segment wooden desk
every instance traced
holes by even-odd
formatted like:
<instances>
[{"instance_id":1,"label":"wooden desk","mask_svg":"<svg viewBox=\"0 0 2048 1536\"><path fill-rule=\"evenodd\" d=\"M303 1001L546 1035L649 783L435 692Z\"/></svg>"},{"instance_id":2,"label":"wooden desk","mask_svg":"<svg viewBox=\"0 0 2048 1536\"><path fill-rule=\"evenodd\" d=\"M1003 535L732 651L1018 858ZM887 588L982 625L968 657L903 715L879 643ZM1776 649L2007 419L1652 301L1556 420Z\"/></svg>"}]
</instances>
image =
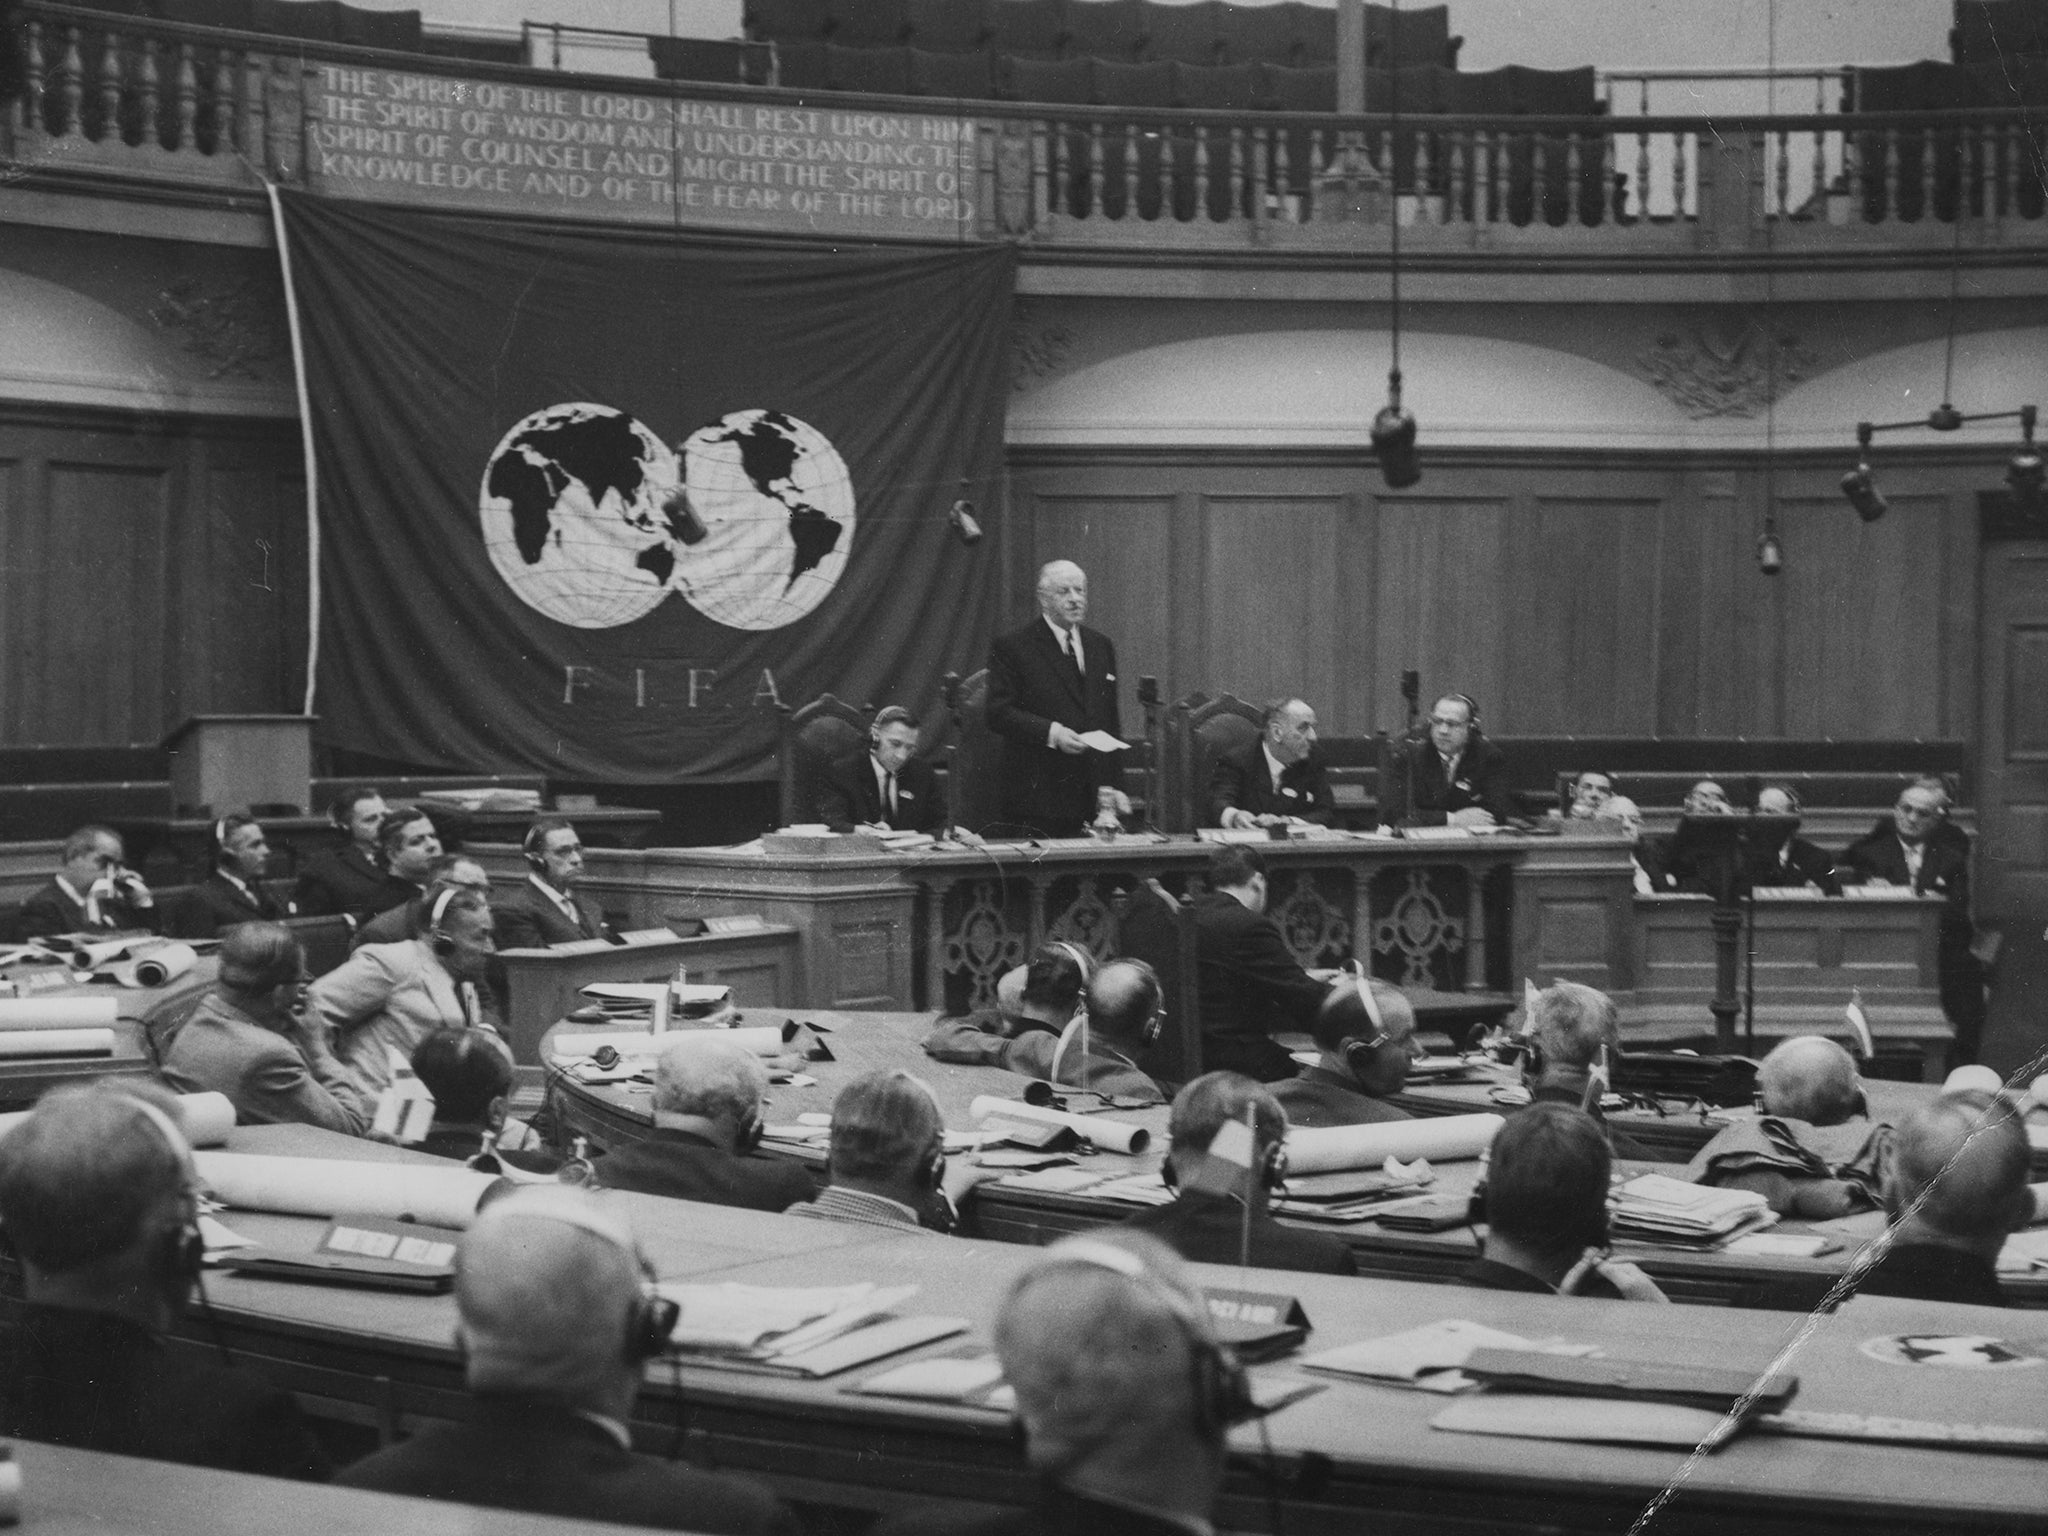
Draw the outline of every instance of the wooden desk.
<instances>
[{"instance_id":1,"label":"wooden desk","mask_svg":"<svg viewBox=\"0 0 2048 1536\"><path fill-rule=\"evenodd\" d=\"M815 1084L771 1087L766 1109L767 1124L792 1124L801 1113L827 1113L840 1086L862 1072L902 1066L929 1082L952 1130L976 1128L968 1108L979 1094L1017 1099L1028 1079L1001 1069L948 1064L926 1058L918 1047L933 1015L819 1013L807 1016L828 1027L836 1062L805 1065ZM1652 1244L1621 1243L1619 1249L1680 1299L1723 1306L1802 1309L1814 1305L1847 1267L1861 1241L1845 1241L1841 1250L1809 1260L1680 1251ZM983 1235L1004 1242L1040 1245L1060 1235L1120 1221L1138 1207L1089 1196L1014 1189L990 1182L974 1191L974 1209ZM1372 1222L1339 1225L1289 1219L1287 1223L1334 1234L1350 1248L1364 1274L1447 1282L1477 1253L1477 1236L1467 1227L1430 1235L1392 1231ZM548 1077L556 1113L566 1128L602 1148L643 1140L651 1132L651 1089L641 1084L589 1085L552 1071ZM1152 1133L1152 1147L1143 1155L1085 1154L1086 1165L1118 1173L1156 1170L1164 1155L1167 1108L1108 1111L1109 1118L1144 1126ZM1436 1166L1440 1192L1467 1196L1477 1178L1479 1163L1466 1159ZM2014 1302L2048 1308L2048 1274L2007 1281ZM1925 1093L1914 1084L1873 1084L1873 1108L1902 1109L1905 1093ZM770 1143L767 1150L821 1168L824 1157L814 1150ZM1472 1095L1452 1112L1495 1110L1480 1087L1460 1089ZM1780 1230L1809 1231L1807 1224L1787 1221ZM1653 1171L1675 1172L1667 1163Z\"/></svg>"},{"instance_id":2,"label":"wooden desk","mask_svg":"<svg viewBox=\"0 0 2048 1536\"><path fill-rule=\"evenodd\" d=\"M647 1528L503 1511L106 1454L32 1442L14 1442L14 1456L24 1476L20 1536L79 1536L83 1533L147 1532L151 1536L272 1536L287 1530L315 1531L328 1536L504 1536L615 1536Z\"/></svg>"},{"instance_id":3,"label":"wooden desk","mask_svg":"<svg viewBox=\"0 0 2048 1536\"><path fill-rule=\"evenodd\" d=\"M1902 1045L1919 1057L1922 1081L1940 1082L1954 1031L1940 1009L1937 964L1939 922L1946 904L1938 897L1872 900L1789 893L1756 902L1756 1040L1759 1053L1783 1038L1810 1033L1846 1038L1843 1010L1853 990L1858 990L1877 1046ZM1713 1022L1706 1006L1715 988L1710 899L1690 894L1634 897L1634 996L1622 1009L1623 1038L1631 1044L1713 1036Z\"/></svg>"},{"instance_id":4,"label":"wooden desk","mask_svg":"<svg viewBox=\"0 0 2048 1536\"><path fill-rule=\"evenodd\" d=\"M769 855L758 847L590 851L585 888L638 925L656 926L678 918L748 911L796 928L801 936L801 1000L809 1006L867 1010L930 1006L958 1012L992 999L996 978L1048 937L1081 943L1105 958L1116 950L1120 894L1146 877L1183 891L1205 870L1212 846L1193 838L1131 837L1105 844L1087 839L901 854ZM1369 953L1375 972L1400 982L1456 991L1483 987L1491 954L1506 950L1510 973L1571 978L1612 991L1627 984L1632 868L1626 839L1495 836L1423 841L1339 835L1320 839L1258 844L1273 870L1270 909L1303 964L1322 965ZM1488 933L1480 886L1486 873L1510 871L1509 933ZM476 848L495 877L522 873L516 846Z\"/></svg>"},{"instance_id":5,"label":"wooden desk","mask_svg":"<svg viewBox=\"0 0 2048 1536\"><path fill-rule=\"evenodd\" d=\"M1448 1435L1429 1426L1445 1402L1434 1395L1336 1381L1268 1419L1275 1471L1293 1536L1384 1528L1470 1533L1501 1528L1615 1533L1683 1471L1683 1488L1655 1529L1691 1533L1836 1531L1857 1536L2016 1531L2048 1521L2048 1490L2038 1460L1747 1436L1688 1468L1681 1453ZM1005 1417L985 1410L864 1398L843 1389L869 1372L817 1383L756 1380L684 1366L677 1373L692 1453L764 1479L786 1496L875 1511L926 1498L1017 1504L1033 1487ZM396 1431L464 1411L452 1301L216 1275L208 1288L228 1346L323 1411ZM918 1308L965 1317L984 1341L1004 1288L1031 1256L1020 1248L614 1194L659 1274L787 1285L858 1279L919 1284ZM1299 1294L1315 1326L1309 1348L1322 1349L1448 1317L1598 1344L1614 1356L1720 1365L1767 1362L1795 1336L1784 1315L1550 1298L1306 1275L1256 1275L1252 1283ZM1979 1332L2020 1341L2032 1335L2014 1314L1867 1297L1813 1325L1788 1364L1801 1378L1801 1409L1899 1413L1949 1421L2039 1424L2039 1372L1948 1372L1884 1364L1861 1353L1859 1343L1878 1335ZM1238 1428L1219 1519L1228 1528L1268 1530L1258 1428ZM234 1149L405 1158L412 1155L300 1128L237 1130ZM633 1419L642 1447L664 1446L673 1432L679 1403L667 1364L652 1362ZM229 1225L267 1241L311 1246L323 1222L231 1212ZM179 1325L184 1347L212 1348L202 1318ZM1293 1360L1254 1367L1258 1376L1302 1374ZM1210 1283L1235 1283L1239 1271L1197 1266Z\"/></svg>"},{"instance_id":6,"label":"wooden desk","mask_svg":"<svg viewBox=\"0 0 2048 1536\"><path fill-rule=\"evenodd\" d=\"M508 983L507 1032L516 1062L536 1064L542 1034L568 1012L586 1002L579 989L594 982L648 982L669 980L678 965L687 966L692 983L730 985L741 1008L791 1007L797 994L797 933L787 925L771 924L758 930L725 935L674 936L652 942L614 945L599 942L543 948L510 948L497 952Z\"/></svg>"},{"instance_id":7,"label":"wooden desk","mask_svg":"<svg viewBox=\"0 0 2048 1536\"><path fill-rule=\"evenodd\" d=\"M154 1073L157 1059L156 1041L164 1029L183 1021L214 982L218 967L217 957L202 955L191 971L162 988L138 989L77 983L24 995L53 998L112 995L116 1001L115 1049L112 1057L56 1057L0 1061L0 1112L28 1107L53 1087L100 1077ZM47 971L47 966L10 969L10 975Z\"/></svg>"}]
</instances>

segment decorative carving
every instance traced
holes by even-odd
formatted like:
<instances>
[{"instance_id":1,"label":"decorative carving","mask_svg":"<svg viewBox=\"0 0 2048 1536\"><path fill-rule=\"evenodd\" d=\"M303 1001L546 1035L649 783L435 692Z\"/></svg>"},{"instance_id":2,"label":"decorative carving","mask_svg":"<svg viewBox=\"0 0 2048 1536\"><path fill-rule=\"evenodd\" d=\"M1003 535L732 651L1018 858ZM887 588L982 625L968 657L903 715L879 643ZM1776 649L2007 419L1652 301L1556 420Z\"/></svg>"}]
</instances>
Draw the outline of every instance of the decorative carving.
<instances>
[{"instance_id":1,"label":"decorative carving","mask_svg":"<svg viewBox=\"0 0 2048 1536\"><path fill-rule=\"evenodd\" d=\"M1405 887L1385 915L1374 923L1372 940L1375 956L1386 955L1401 964L1400 986L1437 986L1433 964L1444 952L1461 952L1465 944L1465 922L1449 914L1436 892L1431 888L1426 867L1407 868Z\"/></svg>"},{"instance_id":2,"label":"decorative carving","mask_svg":"<svg viewBox=\"0 0 2048 1536\"><path fill-rule=\"evenodd\" d=\"M1116 954L1116 916L1110 905L1100 895L1097 877L1083 876L1076 881L1076 896L1047 924L1047 939L1074 943L1085 949L1098 961L1110 959Z\"/></svg>"},{"instance_id":3,"label":"decorative carving","mask_svg":"<svg viewBox=\"0 0 2048 1536\"><path fill-rule=\"evenodd\" d=\"M1638 360L1648 381L1695 419L1721 416L1754 417L1791 385L1813 373L1816 359L1795 334L1779 332L1775 337L1753 319L1737 330L1695 327L1689 334L1666 332Z\"/></svg>"},{"instance_id":4,"label":"decorative carving","mask_svg":"<svg viewBox=\"0 0 2048 1536\"><path fill-rule=\"evenodd\" d=\"M176 345L207 363L206 376L214 380L226 377L260 378L267 371L261 366L278 358L283 344L274 317L280 300L274 288L252 277L227 288L206 289L196 279L182 278L162 289L148 316Z\"/></svg>"},{"instance_id":5,"label":"decorative carving","mask_svg":"<svg viewBox=\"0 0 2048 1536\"><path fill-rule=\"evenodd\" d=\"M993 1005L999 977L1025 960L1025 936L1011 924L1007 910L1005 883L1000 879L961 882L950 894L965 896L965 906L957 920L948 926L943 945L943 970L950 976L965 976L968 981L967 1007L971 1009Z\"/></svg>"},{"instance_id":6,"label":"decorative carving","mask_svg":"<svg viewBox=\"0 0 2048 1536\"><path fill-rule=\"evenodd\" d=\"M1268 913L1279 928L1291 952L1302 965L1309 968L1337 964L1350 950L1352 938L1348 899L1341 905L1330 900L1314 870L1293 872L1290 887L1282 900L1269 904ZM1342 879L1342 871L1327 871L1322 873Z\"/></svg>"},{"instance_id":7,"label":"decorative carving","mask_svg":"<svg viewBox=\"0 0 2048 1536\"><path fill-rule=\"evenodd\" d=\"M1075 338L1071 329L1055 323L1033 324L1030 315L1020 315L1012 328L1013 366L1012 387L1014 392L1025 392L1063 369L1073 348Z\"/></svg>"}]
</instances>

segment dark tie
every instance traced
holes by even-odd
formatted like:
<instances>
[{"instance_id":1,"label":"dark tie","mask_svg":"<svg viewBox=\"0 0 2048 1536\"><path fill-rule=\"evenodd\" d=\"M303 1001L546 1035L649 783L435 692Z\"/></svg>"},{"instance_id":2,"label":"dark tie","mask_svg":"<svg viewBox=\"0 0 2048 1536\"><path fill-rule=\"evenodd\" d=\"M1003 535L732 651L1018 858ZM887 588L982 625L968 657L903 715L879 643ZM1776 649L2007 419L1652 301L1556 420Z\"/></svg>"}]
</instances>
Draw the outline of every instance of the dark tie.
<instances>
[{"instance_id":1,"label":"dark tie","mask_svg":"<svg viewBox=\"0 0 2048 1536\"><path fill-rule=\"evenodd\" d=\"M1078 644L1071 630L1062 633L1062 645L1063 651L1077 679L1085 685L1085 671L1080 658Z\"/></svg>"},{"instance_id":2,"label":"dark tie","mask_svg":"<svg viewBox=\"0 0 2048 1536\"><path fill-rule=\"evenodd\" d=\"M885 799L886 813L891 819L895 816L898 809L896 777L893 772L885 773Z\"/></svg>"}]
</instances>

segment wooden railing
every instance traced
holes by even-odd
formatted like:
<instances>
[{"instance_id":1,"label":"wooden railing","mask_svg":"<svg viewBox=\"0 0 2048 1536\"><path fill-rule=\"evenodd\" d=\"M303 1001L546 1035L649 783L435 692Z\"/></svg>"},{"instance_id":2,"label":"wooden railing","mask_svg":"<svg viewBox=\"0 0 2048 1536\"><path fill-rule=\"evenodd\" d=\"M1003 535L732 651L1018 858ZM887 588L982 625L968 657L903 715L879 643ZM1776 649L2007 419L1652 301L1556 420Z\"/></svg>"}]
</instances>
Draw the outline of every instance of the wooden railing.
<instances>
[{"instance_id":1,"label":"wooden railing","mask_svg":"<svg viewBox=\"0 0 2048 1536\"><path fill-rule=\"evenodd\" d=\"M810 108L820 120L864 114L955 126L957 187L931 238L1013 239L1040 246L1262 251L1372 248L1381 238L1364 232L1396 218L1412 230L1414 253L1540 247L1550 255L1864 247L1952 242L1957 218L1971 225L1976 246L2048 244L2042 170L2047 131L2011 114L1985 112L1739 117L1403 118L1089 107L858 97L608 79L320 45L127 18L26 0L15 17L26 87L0 130L0 152L18 168L255 188L264 177L333 193L465 207L457 180L391 176L397 192L337 174L353 164L315 153L338 72L385 71L455 81L459 90L575 101L641 102L672 140L654 158L678 183L690 165L688 103ZM719 207L675 196L661 219L718 225ZM594 206L532 210L649 222L648 210Z\"/></svg>"}]
</instances>

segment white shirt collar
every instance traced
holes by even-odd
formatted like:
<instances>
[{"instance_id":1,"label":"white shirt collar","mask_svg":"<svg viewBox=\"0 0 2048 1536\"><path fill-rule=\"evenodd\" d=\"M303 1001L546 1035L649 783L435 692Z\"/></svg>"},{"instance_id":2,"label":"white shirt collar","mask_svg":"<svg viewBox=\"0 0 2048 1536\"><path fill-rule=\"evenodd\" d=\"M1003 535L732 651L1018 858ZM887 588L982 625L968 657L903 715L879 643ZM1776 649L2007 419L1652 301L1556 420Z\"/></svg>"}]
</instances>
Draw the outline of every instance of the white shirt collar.
<instances>
[{"instance_id":1,"label":"white shirt collar","mask_svg":"<svg viewBox=\"0 0 2048 1536\"><path fill-rule=\"evenodd\" d=\"M1086 655L1083 649L1078 624L1069 630L1048 617L1041 616L1064 652L1071 641L1072 653L1078 660Z\"/></svg>"},{"instance_id":2,"label":"white shirt collar","mask_svg":"<svg viewBox=\"0 0 2048 1536\"><path fill-rule=\"evenodd\" d=\"M73 902L81 907L85 906L88 898L87 894L79 892L64 875L59 874L54 877L56 882L64 892Z\"/></svg>"},{"instance_id":3,"label":"white shirt collar","mask_svg":"<svg viewBox=\"0 0 2048 1536\"><path fill-rule=\"evenodd\" d=\"M580 915L566 892L561 891L544 879L539 874L530 872L527 879L539 890L551 899L557 907L573 920L580 922Z\"/></svg>"}]
</instances>

